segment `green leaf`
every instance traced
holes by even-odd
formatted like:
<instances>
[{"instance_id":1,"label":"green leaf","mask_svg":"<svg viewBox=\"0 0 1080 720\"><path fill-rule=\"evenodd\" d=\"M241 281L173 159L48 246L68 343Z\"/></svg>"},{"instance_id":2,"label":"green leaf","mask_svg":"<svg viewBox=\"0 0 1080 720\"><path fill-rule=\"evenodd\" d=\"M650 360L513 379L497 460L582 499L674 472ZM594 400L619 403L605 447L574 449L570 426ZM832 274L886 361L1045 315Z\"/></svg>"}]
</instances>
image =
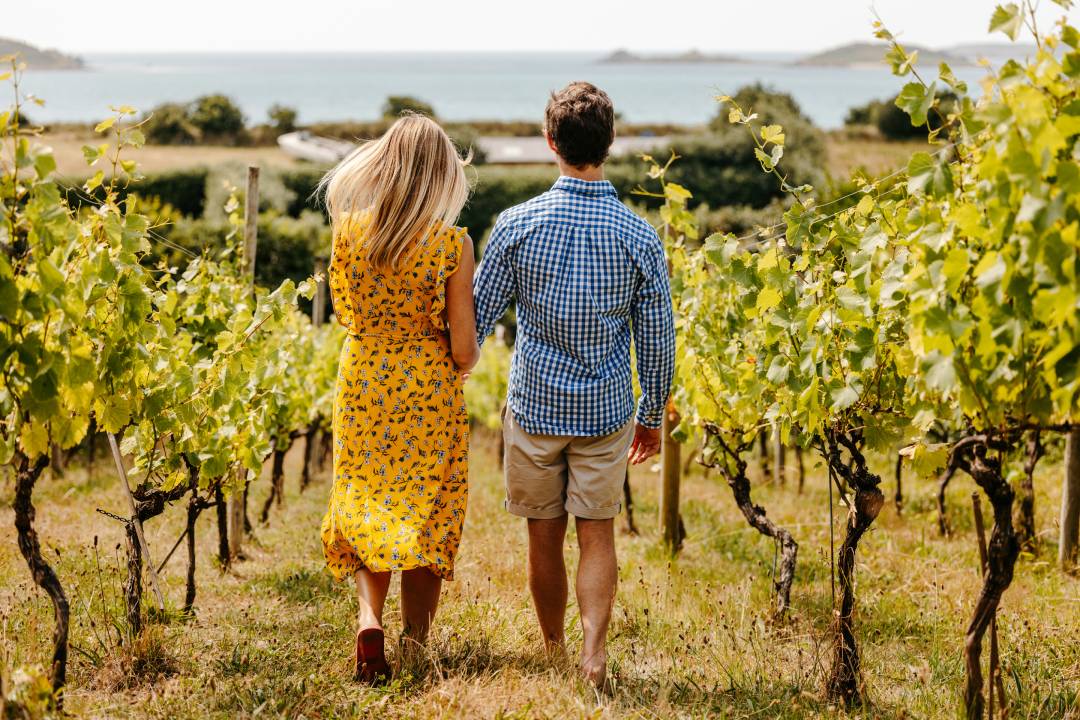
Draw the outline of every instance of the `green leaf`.
<instances>
[{"instance_id":1,"label":"green leaf","mask_svg":"<svg viewBox=\"0 0 1080 720\"><path fill-rule=\"evenodd\" d=\"M946 393L952 390L956 383L956 374L952 356L943 356L936 351L928 355L924 370L924 377L927 387Z\"/></svg>"},{"instance_id":2,"label":"green leaf","mask_svg":"<svg viewBox=\"0 0 1080 720\"><path fill-rule=\"evenodd\" d=\"M41 288L44 294L48 294L64 284L64 276L54 264L47 258L43 258L37 265Z\"/></svg>"},{"instance_id":3,"label":"green leaf","mask_svg":"<svg viewBox=\"0 0 1080 720\"><path fill-rule=\"evenodd\" d=\"M43 180L56 170L57 166L55 158L51 152L41 152L35 158L35 169L39 178Z\"/></svg>"},{"instance_id":4,"label":"green leaf","mask_svg":"<svg viewBox=\"0 0 1080 720\"><path fill-rule=\"evenodd\" d=\"M939 79L944 83L954 89L958 94L963 95L967 93L968 89L967 83L957 78L949 65L942 61L939 66Z\"/></svg>"},{"instance_id":5,"label":"green leaf","mask_svg":"<svg viewBox=\"0 0 1080 720\"><path fill-rule=\"evenodd\" d=\"M103 184L104 178L104 170L98 170L93 176L84 183L84 188L87 193L91 193Z\"/></svg>"},{"instance_id":6,"label":"green leaf","mask_svg":"<svg viewBox=\"0 0 1080 720\"><path fill-rule=\"evenodd\" d=\"M1080 34L1073 26L1065 24L1062 30L1062 41L1070 47L1075 49L1080 48Z\"/></svg>"},{"instance_id":7,"label":"green leaf","mask_svg":"<svg viewBox=\"0 0 1080 720\"><path fill-rule=\"evenodd\" d=\"M98 148L87 145L82 147L82 153L87 164L92 166L94 164L100 159L102 154Z\"/></svg>"},{"instance_id":8,"label":"green leaf","mask_svg":"<svg viewBox=\"0 0 1080 720\"><path fill-rule=\"evenodd\" d=\"M114 395L102 399L96 413L103 432L118 433L127 425L131 418L131 407L127 398L119 395Z\"/></svg>"},{"instance_id":9,"label":"green leaf","mask_svg":"<svg viewBox=\"0 0 1080 720\"><path fill-rule=\"evenodd\" d=\"M915 194L925 193L938 197L952 192L954 188L952 172L947 163L942 162L925 152L916 152L910 159L907 170L908 178L907 188L909 192Z\"/></svg>"},{"instance_id":10,"label":"green leaf","mask_svg":"<svg viewBox=\"0 0 1080 720\"><path fill-rule=\"evenodd\" d=\"M945 466L947 462L950 448L949 443L935 443L929 444L921 442L903 450L902 455L910 458L912 468L918 477L924 479L936 476Z\"/></svg>"},{"instance_id":11,"label":"green leaf","mask_svg":"<svg viewBox=\"0 0 1080 720\"><path fill-rule=\"evenodd\" d=\"M1008 36L1010 39L1015 41L1017 37L1022 24L1022 18L1020 7L1015 3L1008 3L996 7L989 24L989 32L1001 32Z\"/></svg>"},{"instance_id":12,"label":"green leaf","mask_svg":"<svg viewBox=\"0 0 1080 720\"><path fill-rule=\"evenodd\" d=\"M46 453L49 449L49 436L47 427L43 423L36 421L32 421L22 425L20 433L20 444L22 448L22 452L28 457L32 459Z\"/></svg>"},{"instance_id":13,"label":"green leaf","mask_svg":"<svg viewBox=\"0 0 1080 720\"><path fill-rule=\"evenodd\" d=\"M772 360L767 371L767 379L771 382L778 385L785 383L789 377L791 369L787 361L783 356L777 355Z\"/></svg>"},{"instance_id":14,"label":"green leaf","mask_svg":"<svg viewBox=\"0 0 1080 720\"><path fill-rule=\"evenodd\" d=\"M763 169L768 172L772 170L774 166L771 156L755 146L754 151L755 156L759 161Z\"/></svg>"},{"instance_id":15,"label":"green leaf","mask_svg":"<svg viewBox=\"0 0 1080 720\"><path fill-rule=\"evenodd\" d=\"M831 411L841 411L855 404L859 398L859 392L850 386L846 386L835 390L831 393L832 401Z\"/></svg>"},{"instance_id":16,"label":"green leaf","mask_svg":"<svg viewBox=\"0 0 1080 720\"><path fill-rule=\"evenodd\" d=\"M909 115L913 126L918 127L925 125L927 121L927 115L934 103L936 90L936 82L927 87L915 81L905 84L895 101L895 105Z\"/></svg>"},{"instance_id":17,"label":"green leaf","mask_svg":"<svg viewBox=\"0 0 1080 720\"><path fill-rule=\"evenodd\" d=\"M782 295L778 291L771 287L764 287L758 295L755 307L759 313L769 310L779 305L782 299Z\"/></svg>"},{"instance_id":18,"label":"green leaf","mask_svg":"<svg viewBox=\"0 0 1080 720\"><path fill-rule=\"evenodd\" d=\"M964 248L954 248L947 254L942 267L942 272L946 280L946 284L947 290L951 293L955 292L964 278L970 263L968 250Z\"/></svg>"},{"instance_id":19,"label":"green leaf","mask_svg":"<svg viewBox=\"0 0 1080 720\"><path fill-rule=\"evenodd\" d=\"M765 126L761 128L761 138L764 144L772 143L781 146L785 144L785 135L782 126L773 124Z\"/></svg>"},{"instance_id":20,"label":"green leaf","mask_svg":"<svg viewBox=\"0 0 1080 720\"><path fill-rule=\"evenodd\" d=\"M116 121L116 117L110 117L98 123L95 127L94 132L98 133L102 133L113 127Z\"/></svg>"}]
</instances>

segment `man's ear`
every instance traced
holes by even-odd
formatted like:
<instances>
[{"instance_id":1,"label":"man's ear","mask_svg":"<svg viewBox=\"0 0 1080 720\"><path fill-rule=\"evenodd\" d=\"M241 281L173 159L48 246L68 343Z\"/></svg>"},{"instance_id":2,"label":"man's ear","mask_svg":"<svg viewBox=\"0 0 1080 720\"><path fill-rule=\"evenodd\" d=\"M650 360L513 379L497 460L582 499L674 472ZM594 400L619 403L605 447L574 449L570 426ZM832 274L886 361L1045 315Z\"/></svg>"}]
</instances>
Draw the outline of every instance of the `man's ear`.
<instances>
[{"instance_id":1,"label":"man's ear","mask_svg":"<svg viewBox=\"0 0 1080 720\"><path fill-rule=\"evenodd\" d=\"M558 155L558 150L554 142L550 137L546 129L543 130L543 135L548 145L552 152Z\"/></svg>"}]
</instances>

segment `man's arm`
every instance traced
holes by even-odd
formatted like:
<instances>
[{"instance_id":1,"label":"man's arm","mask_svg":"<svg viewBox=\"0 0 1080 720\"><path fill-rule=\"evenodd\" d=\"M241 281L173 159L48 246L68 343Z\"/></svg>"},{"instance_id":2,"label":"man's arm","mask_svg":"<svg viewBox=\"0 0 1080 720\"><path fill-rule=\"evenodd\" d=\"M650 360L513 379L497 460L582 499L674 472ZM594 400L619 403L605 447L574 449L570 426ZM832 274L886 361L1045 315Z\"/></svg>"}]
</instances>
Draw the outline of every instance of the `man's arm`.
<instances>
[{"instance_id":1,"label":"man's arm","mask_svg":"<svg viewBox=\"0 0 1080 720\"><path fill-rule=\"evenodd\" d=\"M639 382L642 392L637 411L635 434L630 453L631 461L638 464L659 451L660 439L659 432L669 395L674 372L675 348L674 323L666 260L661 242L655 236L641 262L643 277L632 311L632 325L637 361Z\"/></svg>"},{"instance_id":2,"label":"man's arm","mask_svg":"<svg viewBox=\"0 0 1080 720\"><path fill-rule=\"evenodd\" d=\"M507 255L511 238L510 229L500 216L491 234L473 282L473 289L476 306L477 337L480 344L493 332L496 322L503 316L514 296L514 282L513 271Z\"/></svg>"}]
</instances>

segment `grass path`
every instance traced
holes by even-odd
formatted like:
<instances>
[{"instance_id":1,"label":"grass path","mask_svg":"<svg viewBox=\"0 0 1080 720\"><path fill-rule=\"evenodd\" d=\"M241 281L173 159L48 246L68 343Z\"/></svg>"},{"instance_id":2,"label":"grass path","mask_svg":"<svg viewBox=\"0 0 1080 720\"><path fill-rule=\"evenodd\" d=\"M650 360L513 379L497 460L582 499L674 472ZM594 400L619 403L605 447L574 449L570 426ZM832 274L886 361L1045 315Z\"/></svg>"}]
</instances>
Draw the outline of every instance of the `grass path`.
<instances>
[{"instance_id":1,"label":"grass path","mask_svg":"<svg viewBox=\"0 0 1080 720\"><path fill-rule=\"evenodd\" d=\"M756 499L793 532L801 547L790 622L776 627L768 621L773 545L746 528L724 483L697 472L684 483L684 516L690 537L674 563L657 546L655 474L643 469L633 477L640 536L619 535L620 587L612 629L611 659L617 684L613 697L598 700L566 667L552 667L538 653L539 636L525 590L524 526L501 509L501 482L491 441L475 438L469 516L455 582L447 584L427 658L401 669L395 685L385 690L362 689L349 681L354 604L350 586L334 584L323 571L317 530L330 484L324 475L302 496L298 494L298 453L289 456L286 501L248 545L249 558L224 576L211 561L217 543L209 512L200 520L197 616L156 623L133 648L116 649L106 637L121 620L118 524L93 511L97 507L122 512L123 498L103 461L92 475L73 469L64 480L42 479L38 495L39 531L73 602L73 647L68 707L76 716L189 718L216 717L530 718L811 717L842 715L821 701L821 675L827 662L830 603L828 500L820 472L811 472L806 492L755 485ZM960 479L951 492L956 539L937 538L930 485L908 481L909 504L902 518L889 506L859 549L857 626L864 655L864 674L875 717L959 718L962 634L978 587L975 543L970 528L970 481ZM1003 604L999 624L1013 718L1077 718L1080 675L1080 581L1061 575L1051 562L1061 466L1047 464L1038 478L1038 525L1047 540L1038 558L1023 557ZM33 591L14 542L10 504L12 481L0 479L0 626L5 670L46 659L52 612L43 594ZM182 530L181 510L148 524L148 540L158 562ZM166 592L173 606L182 602L183 547L166 570ZM391 637L400 630L396 582L387 609ZM581 640L575 608L570 607L570 644ZM253 486L252 508L260 508L267 482ZM843 508L835 512L837 536L842 530Z\"/></svg>"}]
</instances>

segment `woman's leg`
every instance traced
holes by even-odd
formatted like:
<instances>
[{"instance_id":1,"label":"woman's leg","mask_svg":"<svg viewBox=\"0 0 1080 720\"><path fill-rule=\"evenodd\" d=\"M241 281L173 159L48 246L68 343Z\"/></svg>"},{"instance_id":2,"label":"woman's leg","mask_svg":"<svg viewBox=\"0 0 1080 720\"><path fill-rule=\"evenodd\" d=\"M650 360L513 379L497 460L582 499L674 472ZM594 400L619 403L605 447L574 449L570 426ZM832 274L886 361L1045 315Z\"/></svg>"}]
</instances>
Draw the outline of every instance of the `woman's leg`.
<instances>
[{"instance_id":1,"label":"woman's leg","mask_svg":"<svg viewBox=\"0 0 1080 720\"><path fill-rule=\"evenodd\" d=\"M391 572L373 572L365 568L360 568L355 574L359 607L358 614L359 629L363 630L370 628L382 628L383 610L391 579Z\"/></svg>"},{"instance_id":2,"label":"woman's leg","mask_svg":"<svg viewBox=\"0 0 1080 720\"><path fill-rule=\"evenodd\" d=\"M401 605L404 635L410 640L423 644L426 640L431 624L437 609L443 579L426 568L418 568L402 572L401 590L402 594Z\"/></svg>"}]
</instances>

